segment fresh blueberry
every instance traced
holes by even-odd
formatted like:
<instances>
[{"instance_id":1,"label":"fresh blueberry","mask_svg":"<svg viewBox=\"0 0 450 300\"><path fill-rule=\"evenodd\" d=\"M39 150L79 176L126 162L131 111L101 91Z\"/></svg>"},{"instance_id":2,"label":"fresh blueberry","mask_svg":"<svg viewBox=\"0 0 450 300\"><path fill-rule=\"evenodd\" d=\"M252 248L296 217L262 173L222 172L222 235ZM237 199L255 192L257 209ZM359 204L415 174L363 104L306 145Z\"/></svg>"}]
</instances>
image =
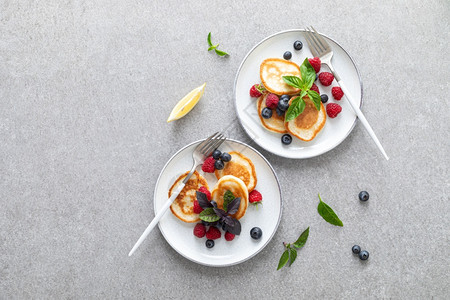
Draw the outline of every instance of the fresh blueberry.
<instances>
[{"instance_id":1,"label":"fresh blueberry","mask_svg":"<svg viewBox=\"0 0 450 300\"><path fill-rule=\"evenodd\" d=\"M276 112L278 116L283 116L285 112L283 111L278 107L276 108Z\"/></svg>"},{"instance_id":2,"label":"fresh blueberry","mask_svg":"<svg viewBox=\"0 0 450 300\"><path fill-rule=\"evenodd\" d=\"M289 99L284 99L286 98L282 99L280 97L279 103L278 101L277 109L280 109L282 111L286 111L289 107Z\"/></svg>"},{"instance_id":3,"label":"fresh blueberry","mask_svg":"<svg viewBox=\"0 0 450 300\"><path fill-rule=\"evenodd\" d=\"M223 223L222 226L222 230L225 231L227 230L227 224Z\"/></svg>"},{"instance_id":4,"label":"fresh blueberry","mask_svg":"<svg viewBox=\"0 0 450 300\"><path fill-rule=\"evenodd\" d=\"M218 160L219 159L221 155L221 151L217 149L213 151L212 155L215 160Z\"/></svg>"},{"instance_id":5,"label":"fresh blueberry","mask_svg":"<svg viewBox=\"0 0 450 300\"><path fill-rule=\"evenodd\" d=\"M292 141L292 137L288 134L284 134L281 139L282 143L286 145L289 145Z\"/></svg>"},{"instance_id":6,"label":"fresh blueberry","mask_svg":"<svg viewBox=\"0 0 450 300\"><path fill-rule=\"evenodd\" d=\"M250 234L253 239L260 239L262 235L262 231L259 227L255 227L251 229Z\"/></svg>"},{"instance_id":7,"label":"fresh blueberry","mask_svg":"<svg viewBox=\"0 0 450 300\"><path fill-rule=\"evenodd\" d=\"M300 41L298 40L294 42L294 46L293 44L295 50L301 50L303 46L303 43Z\"/></svg>"},{"instance_id":8,"label":"fresh blueberry","mask_svg":"<svg viewBox=\"0 0 450 300\"><path fill-rule=\"evenodd\" d=\"M292 57L292 53L290 51L286 51L283 55L283 58L287 60L290 60Z\"/></svg>"},{"instance_id":9,"label":"fresh blueberry","mask_svg":"<svg viewBox=\"0 0 450 300\"><path fill-rule=\"evenodd\" d=\"M320 94L321 100L322 103L326 103L328 100L328 96L326 94L322 94L321 96Z\"/></svg>"},{"instance_id":10,"label":"fresh blueberry","mask_svg":"<svg viewBox=\"0 0 450 300\"><path fill-rule=\"evenodd\" d=\"M222 170L224 168L224 164L223 161L220 160L216 160L214 165L215 167L215 169L220 170Z\"/></svg>"},{"instance_id":11,"label":"fresh blueberry","mask_svg":"<svg viewBox=\"0 0 450 300\"><path fill-rule=\"evenodd\" d=\"M261 113L261 116L266 119L268 119L272 117L272 110L267 107L263 109Z\"/></svg>"},{"instance_id":12,"label":"fresh blueberry","mask_svg":"<svg viewBox=\"0 0 450 300\"><path fill-rule=\"evenodd\" d=\"M365 201L369 200L369 193L366 191L361 191L359 194L359 200L361 201Z\"/></svg>"},{"instance_id":13,"label":"fresh blueberry","mask_svg":"<svg viewBox=\"0 0 450 300\"><path fill-rule=\"evenodd\" d=\"M209 248L213 248L215 243L213 240L207 240L206 243L206 247Z\"/></svg>"},{"instance_id":14,"label":"fresh blueberry","mask_svg":"<svg viewBox=\"0 0 450 300\"><path fill-rule=\"evenodd\" d=\"M289 95L281 95L279 99L282 100L284 99L285 100L289 101L290 97Z\"/></svg>"},{"instance_id":15,"label":"fresh blueberry","mask_svg":"<svg viewBox=\"0 0 450 300\"><path fill-rule=\"evenodd\" d=\"M361 251L359 254L359 258L362 260L367 260L369 257L369 252L365 250Z\"/></svg>"},{"instance_id":16,"label":"fresh blueberry","mask_svg":"<svg viewBox=\"0 0 450 300\"><path fill-rule=\"evenodd\" d=\"M217 205L216 201L212 200L210 203L214 206L213 207L217 208Z\"/></svg>"},{"instance_id":17,"label":"fresh blueberry","mask_svg":"<svg viewBox=\"0 0 450 300\"><path fill-rule=\"evenodd\" d=\"M223 162L229 162L232 158L230 154L225 152L223 153L222 153L221 157L220 157Z\"/></svg>"},{"instance_id":18,"label":"fresh blueberry","mask_svg":"<svg viewBox=\"0 0 450 300\"><path fill-rule=\"evenodd\" d=\"M359 254L361 250L360 246L358 245L354 245L352 248L352 252L355 254Z\"/></svg>"}]
</instances>

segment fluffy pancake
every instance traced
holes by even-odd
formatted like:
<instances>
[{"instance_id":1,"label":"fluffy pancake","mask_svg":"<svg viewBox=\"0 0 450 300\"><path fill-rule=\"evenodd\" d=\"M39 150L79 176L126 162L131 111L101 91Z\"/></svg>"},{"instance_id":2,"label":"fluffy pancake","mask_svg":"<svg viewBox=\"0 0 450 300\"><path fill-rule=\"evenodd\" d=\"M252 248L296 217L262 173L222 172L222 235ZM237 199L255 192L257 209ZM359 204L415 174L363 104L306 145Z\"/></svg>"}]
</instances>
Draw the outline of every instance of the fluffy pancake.
<instances>
[{"instance_id":1,"label":"fluffy pancake","mask_svg":"<svg viewBox=\"0 0 450 300\"><path fill-rule=\"evenodd\" d=\"M241 197L240 205L238 211L232 216L237 219L241 218L245 215L248 204L248 190L245 183L240 179L234 176L230 175L225 176L221 177L215 186L212 191L212 200L216 201L217 207L223 209L224 195L227 190L231 191L236 198Z\"/></svg>"},{"instance_id":2,"label":"fluffy pancake","mask_svg":"<svg viewBox=\"0 0 450 300\"><path fill-rule=\"evenodd\" d=\"M280 116L276 113L276 109L272 109L272 117L268 119L263 118L261 115L262 110L266 107L265 101L267 96L267 94L260 96L257 102L257 108L259 116L260 119L262 124L267 130L279 133L286 133L287 131L285 127L285 123L284 121L285 117L284 115Z\"/></svg>"},{"instance_id":3,"label":"fluffy pancake","mask_svg":"<svg viewBox=\"0 0 450 300\"><path fill-rule=\"evenodd\" d=\"M202 185L209 189L206 179L202 176L195 170L193 174L188 181L185 186L170 207L171 211L176 217L185 222L191 223L200 221L199 215L193 212L193 204L196 199L196 190L197 192ZM186 177L189 171L180 176L174 183L169 190L168 196L170 197L177 186Z\"/></svg>"},{"instance_id":4,"label":"fluffy pancake","mask_svg":"<svg viewBox=\"0 0 450 300\"><path fill-rule=\"evenodd\" d=\"M285 123L285 127L289 133L298 138L304 141L310 141L315 138L317 134L321 131L326 121L326 114L324 105L321 103L320 111L317 110L313 103L307 95L302 99L304 99L306 105L304 111L295 119ZM292 97L290 101L291 101L296 97Z\"/></svg>"},{"instance_id":5,"label":"fluffy pancake","mask_svg":"<svg viewBox=\"0 0 450 300\"><path fill-rule=\"evenodd\" d=\"M264 86L269 92L280 95L285 94L292 95L298 93L299 89L293 87L285 83L281 76L296 76L301 77L300 68L296 63L282 59L274 58L270 58L263 61L260 66L260 77L262 82Z\"/></svg>"},{"instance_id":6,"label":"fluffy pancake","mask_svg":"<svg viewBox=\"0 0 450 300\"><path fill-rule=\"evenodd\" d=\"M255 187L257 183L257 180L255 168L251 160L240 153L234 151L228 153L232 156L232 160L226 163L225 162L225 167L221 170L216 170L215 174L218 180L219 179L227 175L232 175L242 180L245 184L247 186L248 192L251 192Z\"/></svg>"}]
</instances>

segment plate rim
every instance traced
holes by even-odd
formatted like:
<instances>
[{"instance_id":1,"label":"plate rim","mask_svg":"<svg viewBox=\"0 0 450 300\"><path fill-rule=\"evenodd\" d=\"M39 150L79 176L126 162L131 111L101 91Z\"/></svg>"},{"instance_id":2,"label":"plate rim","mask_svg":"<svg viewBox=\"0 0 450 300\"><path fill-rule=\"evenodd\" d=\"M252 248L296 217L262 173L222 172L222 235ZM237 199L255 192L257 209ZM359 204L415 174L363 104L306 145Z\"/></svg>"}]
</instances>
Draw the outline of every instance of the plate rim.
<instances>
[{"instance_id":1,"label":"plate rim","mask_svg":"<svg viewBox=\"0 0 450 300\"><path fill-rule=\"evenodd\" d=\"M260 147L271 153L280 157L291 159L306 159L311 158L322 155L334 149L342 143L349 135L353 130L356 125L358 118L356 115L353 124L346 134L344 138L340 141L333 147L323 152L318 153L313 155L302 157L292 157L281 154L273 151L267 148L262 145L256 140L252 138L247 129L243 124L240 117L237 106L237 100L236 91L237 81L242 68L242 67L254 50L264 42L274 37L285 33L296 32L305 32L305 29L290 29L286 30L280 31L266 37L253 46L245 56L240 65L236 73L234 83L233 92L235 111L239 122L241 126L244 130L247 135ZM356 70L360 84L361 88L361 95L360 108L362 108L363 102L363 85L360 73L358 68L352 56L337 42L333 39L324 34L319 32L320 35L327 38L335 43L339 47L347 54Z\"/></svg>"},{"instance_id":2,"label":"plate rim","mask_svg":"<svg viewBox=\"0 0 450 300\"><path fill-rule=\"evenodd\" d=\"M211 267L227 267L239 264L244 262L252 258L261 252L272 240L279 227L281 221L283 210L283 196L279 178L273 167L270 163L258 150L251 146L241 141L229 138L228 137L226 141L234 142L245 146L249 148L262 158L270 168L270 169L275 177L277 184L280 197L280 211L276 225L274 230L269 238L265 244L259 249L254 253L245 258L235 262L221 265L210 264L198 261L191 258L179 251L170 243L161 227L161 223L158 222L158 227L161 233L168 244L179 254L185 258L195 263L206 266ZM206 139L201 139L190 143L186 145L173 154L163 167L161 170L157 180L155 186L153 194L153 203L154 215L156 215L156 197L157 187L159 184L161 177L163 173L166 169L169 163L178 155L187 148L197 143L204 141Z\"/></svg>"}]
</instances>

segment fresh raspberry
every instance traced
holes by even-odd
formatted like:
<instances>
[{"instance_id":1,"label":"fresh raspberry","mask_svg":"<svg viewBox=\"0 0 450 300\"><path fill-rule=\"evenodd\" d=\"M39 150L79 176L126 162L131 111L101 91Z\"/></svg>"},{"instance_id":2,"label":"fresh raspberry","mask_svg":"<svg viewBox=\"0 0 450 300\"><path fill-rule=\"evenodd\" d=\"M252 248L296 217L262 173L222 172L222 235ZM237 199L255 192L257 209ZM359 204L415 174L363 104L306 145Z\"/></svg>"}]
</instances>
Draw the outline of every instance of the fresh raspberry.
<instances>
[{"instance_id":1,"label":"fresh raspberry","mask_svg":"<svg viewBox=\"0 0 450 300\"><path fill-rule=\"evenodd\" d=\"M342 98L344 94L341 88L339 87L333 87L332 90L332 94L335 100L341 100L341 98Z\"/></svg>"},{"instance_id":2,"label":"fresh raspberry","mask_svg":"<svg viewBox=\"0 0 450 300\"><path fill-rule=\"evenodd\" d=\"M338 104L334 103L329 103L326 107L326 111L328 115L330 118L334 118L342 111L342 107Z\"/></svg>"},{"instance_id":3,"label":"fresh raspberry","mask_svg":"<svg viewBox=\"0 0 450 300\"><path fill-rule=\"evenodd\" d=\"M319 73L321 66L321 62L320 58L316 57L312 58L309 58L308 60L311 65L314 69L316 73Z\"/></svg>"},{"instance_id":4,"label":"fresh raspberry","mask_svg":"<svg viewBox=\"0 0 450 300\"><path fill-rule=\"evenodd\" d=\"M315 91L320 94L318 86L314 83L313 84L310 89L311 90Z\"/></svg>"},{"instance_id":5,"label":"fresh raspberry","mask_svg":"<svg viewBox=\"0 0 450 300\"><path fill-rule=\"evenodd\" d=\"M264 91L264 87L260 84L256 84L252 86L250 90L250 96L253 97L259 97L261 96L263 91Z\"/></svg>"},{"instance_id":6,"label":"fresh raspberry","mask_svg":"<svg viewBox=\"0 0 450 300\"><path fill-rule=\"evenodd\" d=\"M249 202L251 203L255 203L255 204L260 202L262 201L262 197L261 193L256 190L253 190L253 191L249 193Z\"/></svg>"},{"instance_id":7,"label":"fresh raspberry","mask_svg":"<svg viewBox=\"0 0 450 300\"><path fill-rule=\"evenodd\" d=\"M275 109L277 107L279 100L278 96L274 94L271 93L267 95L266 102L266 106L271 109Z\"/></svg>"},{"instance_id":8,"label":"fresh raspberry","mask_svg":"<svg viewBox=\"0 0 450 300\"><path fill-rule=\"evenodd\" d=\"M200 214L203 210L203 209L199 204L198 200L194 200L193 208L193 212L196 214Z\"/></svg>"},{"instance_id":9,"label":"fresh raspberry","mask_svg":"<svg viewBox=\"0 0 450 300\"><path fill-rule=\"evenodd\" d=\"M217 227L211 226L206 233L206 238L212 240L219 239L221 237L221 233L219 229Z\"/></svg>"},{"instance_id":10,"label":"fresh raspberry","mask_svg":"<svg viewBox=\"0 0 450 300\"><path fill-rule=\"evenodd\" d=\"M334 75L332 73L328 72L324 72L320 73L318 78L319 78L320 83L325 86L330 86L332 82L334 79Z\"/></svg>"},{"instance_id":11,"label":"fresh raspberry","mask_svg":"<svg viewBox=\"0 0 450 300\"><path fill-rule=\"evenodd\" d=\"M202 223L198 223L194 228L193 232L195 236L199 238L203 238L205 236L206 232L206 227Z\"/></svg>"},{"instance_id":12,"label":"fresh raspberry","mask_svg":"<svg viewBox=\"0 0 450 300\"><path fill-rule=\"evenodd\" d=\"M205 172L209 173L213 173L215 170L215 166L214 168L215 162L214 157L210 156L204 162L202 166L202 170Z\"/></svg>"},{"instance_id":13,"label":"fresh raspberry","mask_svg":"<svg viewBox=\"0 0 450 300\"><path fill-rule=\"evenodd\" d=\"M228 241L232 241L235 237L235 235L227 231L225 234L225 239Z\"/></svg>"},{"instance_id":14,"label":"fresh raspberry","mask_svg":"<svg viewBox=\"0 0 450 300\"><path fill-rule=\"evenodd\" d=\"M211 194L209 190L204 186L202 186L199 188L199 192L201 192L205 194L206 194L208 200L210 201L211 199Z\"/></svg>"}]
</instances>

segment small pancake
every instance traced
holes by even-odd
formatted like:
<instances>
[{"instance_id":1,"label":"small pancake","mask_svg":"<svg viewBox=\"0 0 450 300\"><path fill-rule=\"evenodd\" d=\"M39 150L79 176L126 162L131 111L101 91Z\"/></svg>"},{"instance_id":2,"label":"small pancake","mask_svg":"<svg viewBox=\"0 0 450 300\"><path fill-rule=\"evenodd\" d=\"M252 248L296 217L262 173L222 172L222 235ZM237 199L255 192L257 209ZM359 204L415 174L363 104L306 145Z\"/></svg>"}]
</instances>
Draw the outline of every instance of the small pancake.
<instances>
[{"instance_id":1,"label":"small pancake","mask_svg":"<svg viewBox=\"0 0 450 300\"><path fill-rule=\"evenodd\" d=\"M313 102L308 98L310 97L306 96L302 99L304 99L306 105L304 111L295 119L285 123L285 126L288 132L294 136L304 141L310 141L314 139L324 126L326 121L326 114L324 105L321 102L320 111L317 110ZM290 101L291 102L295 97L292 97Z\"/></svg>"},{"instance_id":2,"label":"small pancake","mask_svg":"<svg viewBox=\"0 0 450 300\"><path fill-rule=\"evenodd\" d=\"M251 192L255 187L257 183L256 171L254 166L251 160L245 156L238 152L228 152L232 157L231 161L225 163L224 169L215 171L215 174L218 180L219 179L227 175L232 175L242 180L245 184L247 186L248 192Z\"/></svg>"},{"instance_id":3,"label":"small pancake","mask_svg":"<svg viewBox=\"0 0 450 300\"><path fill-rule=\"evenodd\" d=\"M176 217L185 222L191 223L200 221L199 215L193 212L193 208L194 200L196 200L196 191L198 191L201 186L205 186L209 190L208 184L205 178L195 171L191 177L188 181L185 186L170 207L171 211ZM169 199L178 184L188 175L189 171L180 176L174 183L171 187L168 194Z\"/></svg>"},{"instance_id":4,"label":"small pancake","mask_svg":"<svg viewBox=\"0 0 450 300\"><path fill-rule=\"evenodd\" d=\"M257 102L257 108L259 116L259 117L264 128L268 129L267 130L279 133L286 133L287 131L285 127L285 115L280 116L276 113L276 109L272 109L272 117L268 119L263 118L261 115L262 110L266 107L266 99L268 94L263 95L258 98Z\"/></svg>"},{"instance_id":5,"label":"small pancake","mask_svg":"<svg viewBox=\"0 0 450 300\"><path fill-rule=\"evenodd\" d=\"M230 175L226 175L219 179L212 191L212 200L216 201L217 207L223 209L223 203L224 201L223 196L228 189L236 198L241 197L240 205L238 210L235 214L231 216L237 219L241 218L245 215L248 204L248 190L244 182L240 179L234 176Z\"/></svg>"},{"instance_id":6,"label":"small pancake","mask_svg":"<svg viewBox=\"0 0 450 300\"><path fill-rule=\"evenodd\" d=\"M285 94L292 95L298 93L300 90L289 85L284 82L282 76L296 76L301 77L300 68L296 63L282 59L274 58L270 58L263 61L260 66L260 77L263 84L266 89L270 92L279 95Z\"/></svg>"}]
</instances>

